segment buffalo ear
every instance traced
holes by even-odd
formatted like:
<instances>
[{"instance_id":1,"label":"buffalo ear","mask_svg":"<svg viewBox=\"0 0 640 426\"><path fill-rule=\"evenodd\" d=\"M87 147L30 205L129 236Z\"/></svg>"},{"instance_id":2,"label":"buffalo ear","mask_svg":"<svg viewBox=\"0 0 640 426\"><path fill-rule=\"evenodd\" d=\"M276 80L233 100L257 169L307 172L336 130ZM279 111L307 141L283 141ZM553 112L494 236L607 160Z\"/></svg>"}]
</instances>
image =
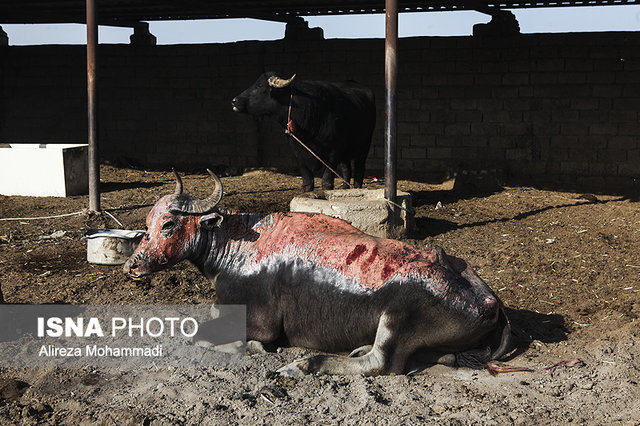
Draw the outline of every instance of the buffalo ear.
<instances>
[{"instance_id":1,"label":"buffalo ear","mask_svg":"<svg viewBox=\"0 0 640 426\"><path fill-rule=\"evenodd\" d=\"M216 212L209 214L201 217L200 222L200 226L206 229L212 229L220 226L223 221L223 216Z\"/></svg>"}]
</instances>

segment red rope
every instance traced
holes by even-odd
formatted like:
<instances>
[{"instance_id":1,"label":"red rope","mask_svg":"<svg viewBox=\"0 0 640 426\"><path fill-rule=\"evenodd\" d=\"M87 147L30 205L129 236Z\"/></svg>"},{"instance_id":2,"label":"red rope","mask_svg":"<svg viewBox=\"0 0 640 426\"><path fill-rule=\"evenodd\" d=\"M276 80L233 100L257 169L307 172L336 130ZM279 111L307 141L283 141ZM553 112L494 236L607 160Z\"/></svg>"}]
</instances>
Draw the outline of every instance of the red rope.
<instances>
[{"instance_id":1,"label":"red rope","mask_svg":"<svg viewBox=\"0 0 640 426\"><path fill-rule=\"evenodd\" d=\"M290 101L288 111L287 123L285 133L292 137L299 143L308 151L319 161L336 176L340 179L351 189L351 185L340 175L324 161L314 152L297 137L294 133L294 126L293 121L291 118L292 103L293 97L293 91L290 96Z\"/></svg>"}]
</instances>

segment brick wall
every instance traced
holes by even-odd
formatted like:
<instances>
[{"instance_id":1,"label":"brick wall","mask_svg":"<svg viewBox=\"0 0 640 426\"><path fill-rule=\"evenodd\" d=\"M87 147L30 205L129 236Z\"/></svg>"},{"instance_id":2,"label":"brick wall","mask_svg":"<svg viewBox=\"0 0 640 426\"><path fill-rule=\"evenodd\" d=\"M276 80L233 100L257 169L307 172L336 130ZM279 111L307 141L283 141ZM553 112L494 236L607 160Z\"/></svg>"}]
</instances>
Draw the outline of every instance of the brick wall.
<instances>
[{"instance_id":1,"label":"brick wall","mask_svg":"<svg viewBox=\"0 0 640 426\"><path fill-rule=\"evenodd\" d=\"M640 33L596 33L527 35L501 39L464 37L400 39L399 43L398 126L398 168L400 176L431 177L460 169L500 168L514 182L585 188L615 192L637 187L640 174ZM294 170L295 164L281 129L271 122L233 113L229 101L253 82L262 71L275 70L286 76L297 72L299 78L336 80L355 79L375 89L378 101L378 120L367 168L377 174L383 167L383 54L384 40L323 40L302 42L282 41L197 45L156 46L100 45L98 61L100 130L100 151L103 159L122 159L147 166L176 166L186 168L225 165L246 167L262 165ZM0 48L0 142L86 142L86 73L84 46L12 46Z\"/></svg>"}]
</instances>

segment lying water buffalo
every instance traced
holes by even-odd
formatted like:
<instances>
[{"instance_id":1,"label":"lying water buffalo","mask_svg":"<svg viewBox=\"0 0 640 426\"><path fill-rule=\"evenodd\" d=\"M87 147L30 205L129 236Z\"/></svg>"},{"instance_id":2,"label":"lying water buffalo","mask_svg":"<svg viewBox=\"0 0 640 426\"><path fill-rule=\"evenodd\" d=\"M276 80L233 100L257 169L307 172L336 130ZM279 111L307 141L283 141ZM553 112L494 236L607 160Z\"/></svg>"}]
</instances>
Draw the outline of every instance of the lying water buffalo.
<instances>
[{"instance_id":1,"label":"lying water buffalo","mask_svg":"<svg viewBox=\"0 0 640 426\"><path fill-rule=\"evenodd\" d=\"M399 241L372 237L359 231L344 221L320 214L276 213L270 215L225 212L216 207L222 196L222 183L211 171L216 187L206 200L183 194L181 181L178 175L175 193L162 197L147 216L147 231L135 252L124 265L125 272L135 278L168 268L185 259L190 260L215 284L218 304L246 304L247 320L247 339L262 342L286 341L290 344L331 352L354 350L355 356L320 355L296 361L280 370L281 374L296 375L313 372L333 374L384 374L405 372L408 358L418 352L431 363L478 367L505 354L510 341L510 324L500 300L464 260L448 255L439 247L418 248Z\"/></svg>"},{"instance_id":2,"label":"lying water buffalo","mask_svg":"<svg viewBox=\"0 0 640 426\"><path fill-rule=\"evenodd\" d=\"M284 128L288 129L333 169L338 171L345 181L350 182L353 167L354 187L361 188L364 176L365 164L371 143L371 139L375 123L375 103L373 91L353 81L338 83L332 83L321 81L299 81L292 78L286 80L279 77L273 72L267 72L259 77L254 84L232 100L232 110L256 116L267 116L275 120ZM305 191L312 191L314 187L314 171L323 170L322 185L323 189L333 189L334 174L326 168L298 142L290 138L290 142L298 163Z\"/></svg>"}]
</instances>

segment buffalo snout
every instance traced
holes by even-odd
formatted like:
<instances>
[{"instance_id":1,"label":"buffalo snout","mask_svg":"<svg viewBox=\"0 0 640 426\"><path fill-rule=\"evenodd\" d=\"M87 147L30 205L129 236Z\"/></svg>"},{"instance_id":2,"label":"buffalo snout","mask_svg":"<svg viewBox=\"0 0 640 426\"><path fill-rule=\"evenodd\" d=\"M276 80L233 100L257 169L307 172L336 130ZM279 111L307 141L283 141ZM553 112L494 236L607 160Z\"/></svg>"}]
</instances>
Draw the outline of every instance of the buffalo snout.
<instances>
[{"instance_id":1,"label":"buffalo snout","mask_svg":"<svg viewBox=\"0 0 640 426\"><path fill-rule=\"evenodd\" d=\"M124 263L123 268L123 272L128 275L131 275L133 272L137 267L137 262L133 255Z\"/></svg>"},{"instance_id":2,"label":"buffalo snout","mask_svg":"<svg viewBox=\"0 0 640 426\"><path fill-rule=\"evenodd\" d=\"M123 266L123 272L128 276L132 278L140 278L143 274L140 270L143 265L143 262L139 254L135 253L130 257L129 257Z\"/></svg>"}]
</instances>

